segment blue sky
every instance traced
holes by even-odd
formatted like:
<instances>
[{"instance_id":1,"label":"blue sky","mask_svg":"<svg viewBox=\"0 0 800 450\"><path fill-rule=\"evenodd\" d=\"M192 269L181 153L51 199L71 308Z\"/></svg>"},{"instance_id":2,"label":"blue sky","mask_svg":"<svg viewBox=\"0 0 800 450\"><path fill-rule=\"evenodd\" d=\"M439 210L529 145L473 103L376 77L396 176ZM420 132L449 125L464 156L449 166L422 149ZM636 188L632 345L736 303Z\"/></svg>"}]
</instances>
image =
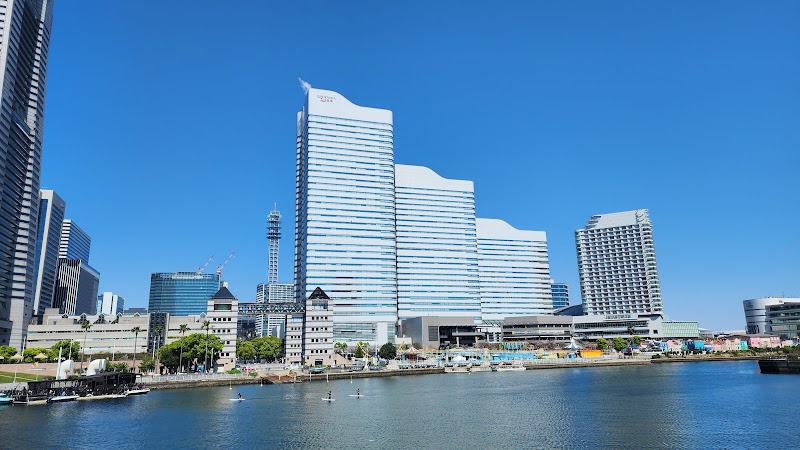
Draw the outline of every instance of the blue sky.
<instances>
[{"instance_id":1,"label":"blue sky","mask_svg":"<svg viewBox=\"0 0 800 450\"><path fill-rule=\"evenodd\" d=\"M301 6L253 2L152 1L56 1L48 73L42 186L56 190L67 202L67 214L93 237L91 264L101 272L101 288L127 296L128 306L146 306L151 271L193 271L213 254L212 270L234 250L237 256L223 271L232 291L244 302L254 299L256 283L267 279L266 217L274 201L285 216L279 278L292 281L293 249L295 114L303 100L297 76L317 87L337 91L356 104L394 110L396 163L426 165L445 177L474 180L478 216L504 219L517 228L547 231L553 279L569 283L573 304L580 301L574 234L594 214L642 208L650 209L666 312L674 319L700 321L701 326L716 329L743 329L742 299L771 295L800 295L800 240L795 230L800 220L800 81L800 2L517 2L496 6L486 2L382 3L303 2Z\"/></svg>"}]
</instances>

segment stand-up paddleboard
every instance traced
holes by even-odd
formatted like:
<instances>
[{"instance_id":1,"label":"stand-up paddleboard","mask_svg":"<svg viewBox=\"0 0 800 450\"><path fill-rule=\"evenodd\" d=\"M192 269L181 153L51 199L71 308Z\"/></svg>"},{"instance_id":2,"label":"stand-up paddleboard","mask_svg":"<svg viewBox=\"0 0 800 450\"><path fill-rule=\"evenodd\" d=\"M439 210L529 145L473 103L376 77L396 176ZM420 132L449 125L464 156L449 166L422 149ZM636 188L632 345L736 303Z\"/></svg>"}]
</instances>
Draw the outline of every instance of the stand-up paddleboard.
<instances>
[{"instance_id":1,"label":"stand-up paddleboard","mask_svg":"<svg viewBox=\"0 0 800 450\"><path fill-rule=\"evenodd\" d=\"M332 402L336 400L335 399L323 398L320 400Z\"/></svg>"},{"instance_id":2,"label":"stand-up paddleboard","mask_svg":"<svg viewBox=\"0 0 800 450\"><path fill-rule=\"evenodd\" d=\"M230 401L243 401L246 399L242 398L234 398L230 399Z\"/></svg>"},{"instance_id":3,"label":"stand-up paddleboard","mask_svg":"<svg viewBox=\"0 0 800 450\"><path fill-rule=\"evenodd\" d=\"M365 397L365 395L361 394L352 394L348 396L353 397L360 398Z\"/></svg>"}]
</instances>

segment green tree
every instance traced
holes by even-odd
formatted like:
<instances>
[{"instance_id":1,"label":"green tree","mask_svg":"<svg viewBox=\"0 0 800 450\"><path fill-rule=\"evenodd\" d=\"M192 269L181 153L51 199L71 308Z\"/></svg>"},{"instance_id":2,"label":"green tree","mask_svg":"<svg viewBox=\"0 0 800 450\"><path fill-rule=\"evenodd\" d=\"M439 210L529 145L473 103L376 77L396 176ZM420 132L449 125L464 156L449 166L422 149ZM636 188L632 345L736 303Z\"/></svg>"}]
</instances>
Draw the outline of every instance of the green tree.
<instances>
[{"instance_id":1,"label":"green tree","mask_svg":"<svg viewBox=\"0 0 800 450\"><path fill-rule=\"evenodd\" d=\"M613 349L617 351L621 351L625 349L627 347L627 343L624 338L619 337L615 337L612 341L612 345Z\"/></svg>"},{"instance_id":2,"label":"green tree","mask_svg":"<svg viewBox=\"0 0 800 450\"><path fill-rule=\"evenodd\" d=\"M273 336L267 336L258 338L248 341L253 343L257 357L262 360L273 361L279 359L283 353L283 342L280 338Z\"/></svg>"},{"instance_id":3,"label":"green tree","mask_svg":"<svg viewBox=\"0 0 800 450\"><path fill-rule=\"evenodd\" d=\"M348 346L345 342L336 342L334 345L335 352L340 354L344 354L347 350Z\"/></svg>"},{"instance_id":4,"label":"green tree","mask_svg":"<svg viewBox=\"0 0 800 450\"><path fill-rule=\"evenodd\" d=\"M257 352L255 345L252 341L238 341L237 344L237 358L245 361L250 360L256 356Z\"/></svg>"},{"instance_id":5,"label":"green tree","mask_svg":"<svg viewBox=\"0 0 800 450\"><path fill-rule=\"evenodd\" d=\"M129 367L127 363L125 362L109 362L111 363L107 363L105 370L107 372L127 372Z\"/></svg>"},{"instance_id":6,"label":"green tree","mask_svg":"<svg viewBox=\"0 0 800 450\"><path fill-rule=\"evenodd\" d=\"M57 360L59 354L59 350L61 350L61 355L63 360L69 359L72 354L78 355L80 351L80 346L79 342L67 340L63 340L56 343L48 352L49 359L53 361Z\"/></svg>"},{"instance_id":7,"label":"green tree","mask_svg":"<svg viewBox=\"0 0 800 450\"><path fill-rule=\"evenodd\" d=\"M31 363L37 361L41 361L34 358L38 354L42 353L46 355L48 354L49 350L45 348L27 348L23 353L24 362ZM45 360L40 360L43 361Z\"/></svg>"},{"instance_id":8,"label":"green tree","mask_svg":"<svg viewBox=\"0 0 800 450\"><path fill-rule=\"evenodd\" d=\"M394 359L396 356L397 351L396 347L393 343L387 342L380 347L378 353L380 357L387 360Z\"/></svg>"},{"instance_id":9,"label":"green tree","mask_svg":"<svg viewBox=\"0 0 800 450\"><path fill-rule=\"evenodd\" d=\"M609 346L609 345L607 340L603 338L599 338L596 342L597 348L598 349L603 351L608 350Z\"/></svg>"},{"instance_id":10,"label":"green tree","mask_svg":"<svg viewBox=\"0 0 800 450\"><path fill-rule=\"evenodd\" d=\"M88 331L92 326L91 322L85 319L80 322L81 327L84 331L83 355L81 358L81 365L80 369L83 373L83 366L84 360L86 356L86 342Z\"/></svg>"},{"instance_id":11,"label":"green tree","mask_svg":"<svg viewBox=\"0 0 800 450\"><path fill-rule=\"evenodd\" d=\"M145 354L141 357L141 362L139 366L141 372L151 371L155 369L155 361L151 355Z\"/></svg>"},{"instance_id":12,"label":"green tree","mask_svg":"<svg viewBox=\"0 0 800 450\"><path fill-rule=\"evenodd\" d=\"M639 347L641 343L641 337L636 335L635 335L631 337L631 342L634 347Z\"/></svg>"},{"instance_id":13,"label":"green tree","mask_svg":"<svg viewBox=\"0 0 800 450\"><path fill-rule=\"evenodd\" d=\"M4 346L0 346L0 355L3 358L0 363L10 363L10 358L18 353L17 349L7 345L2 345Z\"/></svg>"},{"instance_id":14,"label":"green tree","mask_svg":"<svg viewBox=\"0 0 800 450\"><path fill-rule=\"evenodd\" d=\"M208 345L207 347L209 332L211 327L210 325L210 321L206 320L202 323L201 329L203 329L206 331L205 352L204 360L203 368L204 366L204 371L208 372Z\"/></svg>"},{"instance_id":15,"label":"green tree","mask_svg":"<svg viewBox=\"0 0 800 450\"><path fill-rule=\"evenodd\" d=\"M179 359L179 371L182 371L183 365L183 337L185 337L185 333L189 330L189 326L186 324L181 324L179 328L179 332L181 333L181 349Z\"/></svg>"},{"instance_id":16,"label":"green tree","mask_svg":"<svg viewBox=\"0 0 800 450\"><path fill-rule=\"evenodd\" d=\"M363 346L358 345L355 352L355 357L358 358L364 358L366 355L366 353L362 347Z\"/></svg>"},{"instance_id":17,"label":"green tree","mask_svg":"<svg viewBox=\"0 0 800 450\"><path fill-rule=\"evenodd\" d=\"M169 370L176 371L181 363L180 355L181 353L181 345L180 340L163 346L159 349L158 354L159 362Z\"/></svg>"},{"instance_id":18,"label":"green tree","mask_svg":"<svg viewBox=\"0 0 800 450\"><path fill-rule=\"evenodd\" d=\"M133 368L133 369L135 373L136 365L136 357L137 345L138 335L141 331L140 327L135 327L130 330L130 331L135 334L134 345Z\"/></svg>"}]
</instances>

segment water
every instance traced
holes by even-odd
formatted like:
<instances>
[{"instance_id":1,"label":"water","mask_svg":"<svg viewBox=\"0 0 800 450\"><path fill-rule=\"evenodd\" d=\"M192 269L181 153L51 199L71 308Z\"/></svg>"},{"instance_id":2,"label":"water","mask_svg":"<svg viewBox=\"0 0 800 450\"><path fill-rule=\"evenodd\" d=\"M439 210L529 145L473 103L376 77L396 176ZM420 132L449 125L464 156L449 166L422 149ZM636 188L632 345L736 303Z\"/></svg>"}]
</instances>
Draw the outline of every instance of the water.
<instances>
[{"instance_id":1,"label":"water","mask_svg":"<svg viewBox=\"0 0 800 450\"><path fill-rule=\"evenodd\" d=\"M643 366L393 377L269 386L256 385L153 391L149 395L114 400L22 407L0 407L0 448L380 448L384 449L445 448L796 448L800 446L796 423L800 413L800 376L760 374L755 361L734 362L674 363ZM241 392L245 402L229 401ZM351 398L358 388L366 398ZM325 402L330 389L336 402Z\"/></svg>"}]
</instances>

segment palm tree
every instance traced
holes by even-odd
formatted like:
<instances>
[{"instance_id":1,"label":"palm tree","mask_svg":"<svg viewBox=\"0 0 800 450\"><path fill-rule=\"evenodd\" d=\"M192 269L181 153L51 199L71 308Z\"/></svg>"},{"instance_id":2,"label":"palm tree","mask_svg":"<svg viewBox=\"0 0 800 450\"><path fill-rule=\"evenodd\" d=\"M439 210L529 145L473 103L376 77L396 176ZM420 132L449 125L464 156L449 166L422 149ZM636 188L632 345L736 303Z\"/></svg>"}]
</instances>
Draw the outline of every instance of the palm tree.
<instances>
[{"instance_id":1,"label":"palm tree","mask_svg":"<svg viewBox=\"0 0 800 450\"><path fill-rule=\"evenodd\" d=\"M140 327L137 326L130 330L131 332L135 333L134 350L134 356L132 369L135 374L136 362L136 350L137 350L136 346L138 338L138 335L141 331Z\"/></svg>"},{"instance_id":2,"label":"palm tree","mask_svg":"<svg viewBox=\"0 0 800 450\"><path fill-rule=\"evenodd\" d=\"M83 365L86 354L86 342L88 331L91 327L91 322L87 321L89 320L84 319L80 324L82 329L84 330L83 356L81 359L81 372L83 372Z\"/></svg>"},{"instance_id":3,"label":"palm tree","mask_svg":"<svg viewBox=\"0 0 800 450\"><path fill-rule=\"evenodd\" d=\"M181 341L181 348L179 362L179 369L182 369L182 356L184 343L182 340L184 336L185 338L185 332L189 330L189 326L186 324L182 324L179 328L179 332L180 332L182 336Z\"/></svg>"},{"instance_id":4,"label":"palm tree","mask_svg":"<svg viewBox=\"0 0 800 450\"><path fill-rule=\"evenodd\" d=\"M208 320L204 320L202 324L201 329L205 329L206 331L205 349L204 366L204 371L208 372L208 365L207 367L208 359L208 339L210 327L210 321Z\"/></svg>"},{"instance_id":5,"label":"palm tree","mask_svg":"<svg viewBox=\"0 0 800 450\"><path fill-rule=\"evenodd\" d=\"M161 346L162 335L164 330L162 326L157 326L155 329L157 340L155 345L154 343L154 348L155 370L160 373L158 367L158 360L159 356L158 352Z\"/></svg>"}]
</instances>

